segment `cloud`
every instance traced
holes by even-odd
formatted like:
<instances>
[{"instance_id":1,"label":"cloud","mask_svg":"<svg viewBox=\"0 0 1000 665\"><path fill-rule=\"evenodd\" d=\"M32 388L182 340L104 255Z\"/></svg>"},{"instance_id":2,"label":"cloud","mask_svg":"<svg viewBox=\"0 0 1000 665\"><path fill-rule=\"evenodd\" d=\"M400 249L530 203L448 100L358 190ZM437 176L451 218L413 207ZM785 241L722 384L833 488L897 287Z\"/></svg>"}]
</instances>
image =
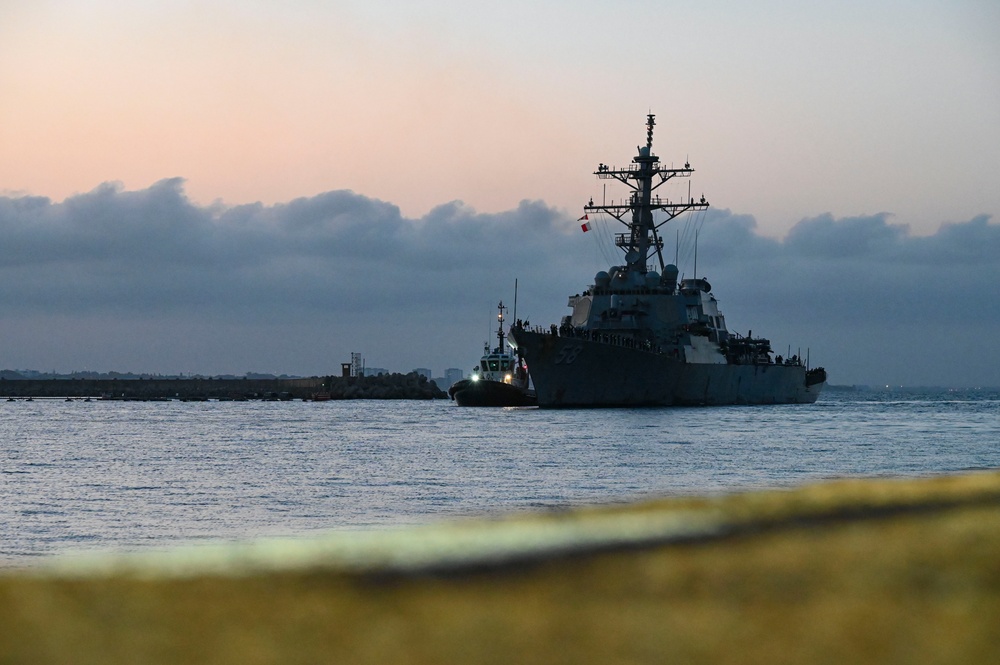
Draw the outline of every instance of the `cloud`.
<instances>
[{"instance_id":1,"label":"cloud","mask_svg":"<svg viewBox=\"0 0 1000 665\"><path fill-rule=\"evenodd\" d=\"M887 214L837 219L825 215L800 221L782 242L749 234L745 218L725 211L713 211L705 223L699 272L720 275L719 284L744 284L742 289L758 291L768 298L772 307L781 307L781 302L792 302L824 320L831 318L883 318L888 310L908 316L908 324L925 320L929 301L965 312L965 316L993 323L1000 323L1000 308L990 306L994 294L983 292L982 286L1000 279L1000 264L993 259L1000 251L1000 227L983 214L966 222L945 224L932 236L913 236L906 225L889 223ZM843 301L844 307L827 308L828 300ZM810 310L811 301L821 305Z\"/></svg>"},{"instance_id":2,"label":"cloud","mask_svg":"<svg viewBox=\"0 0 1000 665\"><path fill-rule=\"evenodd\" d=\"M523 201L514 209L486 215L456 200L436 207L421 218L406 218L395 205L341 189L273 205L196 205L185 196L183 179L172 178L134 192L109 183L59 202L32 196L0 196L0 302L8 365L39 368L227 372L255 370L309 374L335 371L351 351L362 351L373 365L399 369L471 365L489 334L497 299L511 305L514 280L519 280L518 317L547 325L565 314L566 295L581 292L607 263L595 254L600 233L581 234L573 216L539 201ZM731 328L770 336L777 347L807 345L840 382L1000 383L1000 358L989 342L1000 328L1000 265L1000 228L985 215L943 226L932 236L915 236L885 213L839 219L824 215L800 221L782 241L759 235L754 217L713 209L664 229L671 261L674 237L681 238L680 269L689 276L694 271L694 231L698 230L698 274L710 278Z\"/></svg>"},{"instance_id":3,"label":"cloud","mask_svg":"<svg viewBox=\"0 0 1000 665\"><path fill-rule=\"evenodd\" d=\"M458 202L439 206L420 220L404 219L396 206L346 191L335 191L271 206L255 205L198 207L186 199L181 179L168 179L136 193L108 184L58 203L39 197L0 198L0 230L6 239L0 252L0 303L10 311L58 307L68 310L133 309L178 310L205 305L221 313L243 305L290 314L301 307L310 310L304 316L317 316L314 306L323 301L331 312L375 310L388 303L406 308L425 307L419 298L450 289L449 302L470 302L467 285L485 286L495 266L503 266L507 273L533 272L545 258L536 241L566 231L563 215L539 202L523 202L517 209L500 214L479 214Z\"/></svg>"},{"instance_id":4,"label":"cloud","mask_svg":"<svg viewBox=\"0 0 1000 665\"><path fill-rule=\"evenodd\" d=\"M906 226L888 224L888 213L882 213L877 215L864 217L853 217L836 220L829 214L803 221L794 226L786 237L785 242L789 249L804 257L829 258L866 257L884 255L893 248L908 231Z\"/></svg>"},{"instance_id":5,"label":"cloud","mask_svg":"<svg viewBox=\"0 0 1000 665\"><path fill-rule=\"evenodd\" d=\"M890 224L888 214L835 219L828 215L801 220L782 242L747 236L746 221L725 211L714 211L707 223L698 273L709 275L731 328L763 334L777 341L776 348L808 346L837 380L848 383L899 383L930 385L1000 385L1000 352L988 341L1000 334L1000 292L992 286L1000 281L1000 237L1000 227L983 214L965 222L945 224L932 236L913 236L904 224Z\"/></svg>"},{"instance_id":6,"label":"cloud","mask_svg":"<svg viewBox=\"0 0 1000 665\"><path fill-rule=\"evenodd\" d=\"M8 340L7 364L23 367L92 367L99 362L126 363L139 370L225 372L255 369L302 373L333 372L353 349L371 354L372 363L398 369L431 364L438 366L470 363L488 334L497 299L511 300L515 278L533 291L521 297L522 312L533 303L545 303L556 317L574 280L553 278L551 274L571 276L582 235L560 212L538 201L526 201L506 212L484 215L458 202L441 205L419 219L404 218L397 206L347 191L333 191L276 205L196 206L185 196L182 179L168 179L136 192L109 183L57 203L42 197L0 197L0 304L7 314L0 326ZM268 367L232 366L255 358ZM271 359L281 357L295 366L274 367ZM115 362L111 347L120 348L125 359ZM216 348L219 338L230 339L229 348ZM137 339L143 339L151 352L145 356ZM203 365L190 367L193 356Z\"/></svg>"}]
</instances>

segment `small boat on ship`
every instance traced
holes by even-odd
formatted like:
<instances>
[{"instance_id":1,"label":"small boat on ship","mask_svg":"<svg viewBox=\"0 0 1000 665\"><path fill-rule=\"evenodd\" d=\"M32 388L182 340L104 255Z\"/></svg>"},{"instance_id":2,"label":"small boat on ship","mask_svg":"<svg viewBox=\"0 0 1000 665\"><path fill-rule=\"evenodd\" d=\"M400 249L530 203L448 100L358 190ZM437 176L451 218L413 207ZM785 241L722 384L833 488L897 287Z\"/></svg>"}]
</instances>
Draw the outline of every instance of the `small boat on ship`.
<instances>
[{"instance_id":1,"label":"small boat on ship","mask_svg":"<svg viewBox=\"0 0 1000 665\"><path fill-rule=\"evenodd\" d=\"M504 316L506 309L501 300L498 306L498 346L491 350L487 343L478 366L473 371L469 378L463 379L452 385L448 391L450 397L460 406L495 406L504 407L537 406L537 399L530 385L527 368L519 354L512 352L512 348L507 342L504 327Z\"/></svg>"}]
</instances>

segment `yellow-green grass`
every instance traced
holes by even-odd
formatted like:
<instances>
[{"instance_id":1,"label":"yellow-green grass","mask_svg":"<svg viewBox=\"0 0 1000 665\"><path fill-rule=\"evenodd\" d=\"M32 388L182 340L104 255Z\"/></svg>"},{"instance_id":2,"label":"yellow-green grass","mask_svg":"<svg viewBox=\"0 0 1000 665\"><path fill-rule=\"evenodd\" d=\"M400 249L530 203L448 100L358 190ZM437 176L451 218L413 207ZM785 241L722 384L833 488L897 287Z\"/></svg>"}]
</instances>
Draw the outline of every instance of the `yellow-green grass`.
<instances>
[{"instance_id":1,"label":"yellow-green grass","mask_svg":"<svg viewBox=\"0 0 1000 665\"><path fill-rule=\"evenodd\" d=\"M384 534L331 535L316 539L188 548L149 555L99 555L57 560L0 575L0 663L713 663L1000 663L1000 473L979 473L917 480L860 480L825 483L792 490L673 500L432 526Z\"/></svg>"}]
</instances>

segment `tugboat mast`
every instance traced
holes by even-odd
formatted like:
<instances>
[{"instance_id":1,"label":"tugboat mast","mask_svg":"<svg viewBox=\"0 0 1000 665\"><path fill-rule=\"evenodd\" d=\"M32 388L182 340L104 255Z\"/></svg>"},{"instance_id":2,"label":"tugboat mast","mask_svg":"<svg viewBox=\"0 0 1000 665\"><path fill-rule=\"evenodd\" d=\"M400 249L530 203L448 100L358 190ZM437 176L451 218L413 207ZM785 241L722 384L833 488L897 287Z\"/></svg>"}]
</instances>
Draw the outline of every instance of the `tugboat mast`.
<instances>
[{"instance_id":1,"label":"tugboat mast","mask_svg":"<svg viewBox=\"0 0 1000 665\"><path fill-rule=\"evenodd\" d=\"M665 265L662 254L663 240L658 233L659 228L679 215L689 210L705 210L710 206L703 195L697 203L690 195L678 203L652 195L654 191L669 180L678 177L689 177L693 171L687 162L682 169L665 168L659 167L659 158L652 153L653 132L656 117L651 112L647 117L647 141L645 146L636 148L638 152L631 165L623 169L612 168L602 163L594 173L600 179L612 179L620 181L632 190L627 202L620 204L594 203L592 198L584 208L585 213L606 212L627 227L628 232L615 234L615 244L624 251L628 271L644 274L648 271L649 254L655 249L661 272ZM653 215L653 211L663 211L667 217L656 224ZM630 221L624 218L631 212Z\"/></svg>"},{"instance_id":2,"label":"tugboat mast","mask_svg":"<svg viewBox=\"0 0 1000 665\"><path fill-rule=\"evenodd\" d=\"M504 306L501 299L498 305L498 328L497 332L498 342L497 353L505 353L504 345L505 339L505 335L503 327L504 321L504 313L508 308Z\"/></svg>"}]
</instances>

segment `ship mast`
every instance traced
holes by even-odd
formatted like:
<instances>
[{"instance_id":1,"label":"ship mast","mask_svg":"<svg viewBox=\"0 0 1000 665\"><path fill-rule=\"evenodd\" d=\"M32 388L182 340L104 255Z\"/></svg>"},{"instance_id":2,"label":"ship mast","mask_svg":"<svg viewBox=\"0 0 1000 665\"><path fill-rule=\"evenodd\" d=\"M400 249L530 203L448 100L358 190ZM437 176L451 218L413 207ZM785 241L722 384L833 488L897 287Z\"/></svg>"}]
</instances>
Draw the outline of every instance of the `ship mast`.
<instances>
[{"instance_id":1,"label":"ship mast","mask_svg":"<svg viewBox=\"0 0 1000 665\"><path fill-rule=\"evenodd\" d=\"M643 274L647 272L650 253L655 250L661 272L665 266L662 253L663 241L658 232L660 227L686 211L706 209L710 206L703 195L697 203L691 195L677 203L653 195L654 191L669 180L678 177L689 177L693 171L687 162L682 169L665 168L659 167L659 158L652 153L653 131L655 124L655 115L650 113L647 117L647 141L645 146L637 148L638 153L627 168L619 169L600 164L595 172L599 179L615 179L630 187L631 193L626 202L618 204L595 204L592 198L584 208L585 213L606 212L627 227L628 232L615 234L615 244L624 251L628 271ZM663 211L667 217L657 224L652 214L656 211Z\"/></svg>"},{"instance_id":2,"label":"ship mast","mask_svg":"<svg viewBox=\"0 0 1000 665\"><path fill-rule=\"evenodd\" d=\"M503 327L504 321L504 313L508 308L504 306L501 299L498 305L498 329L497 333L498 341L498 345L497 349L499 353L505 353L505 348L504 344L505 340L505 335Z\"/></svg>"}]
</instances>

